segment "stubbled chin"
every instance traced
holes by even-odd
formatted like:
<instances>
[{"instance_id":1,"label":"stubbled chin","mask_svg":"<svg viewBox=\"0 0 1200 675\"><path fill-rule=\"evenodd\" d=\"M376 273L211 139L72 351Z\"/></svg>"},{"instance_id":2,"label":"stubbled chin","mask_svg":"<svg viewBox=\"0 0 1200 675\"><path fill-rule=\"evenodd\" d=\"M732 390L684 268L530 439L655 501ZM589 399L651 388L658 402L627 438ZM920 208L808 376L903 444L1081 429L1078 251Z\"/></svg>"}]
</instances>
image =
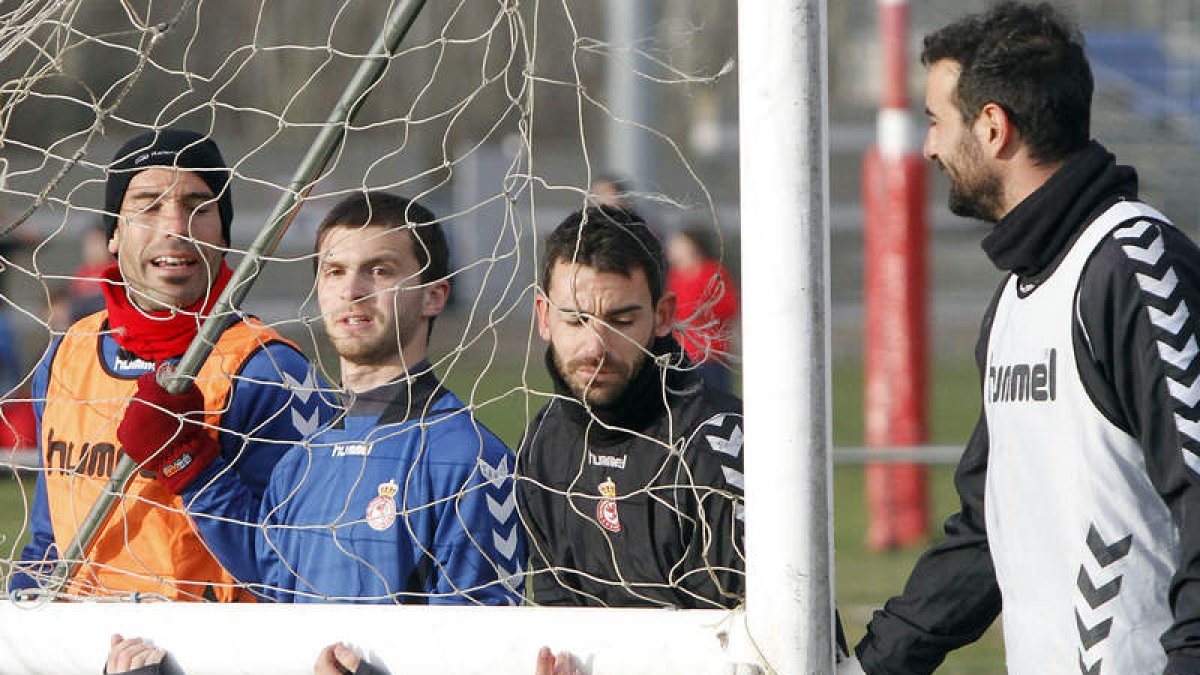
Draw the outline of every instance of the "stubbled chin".
<instances>
[{"instance_id":1,"label":"stubbled chin","mask_svg":"<svg viewBox=\"0 0 1200 675\"><path fill-rule=\"evenodd\" d=\"M208 286L200 283L207 280L202 271L194 268L161 268L150 266L146 278L169 287L182 287L192 284Z\"/></svg>"},{"instance_id":2,"label":"stubbled chin","mask_svg":"<svg viewBox=\"0 0 1200 675\"><path fill-rule=\"evenodd\" d=\"M339 331L334 333L330 333L329 336L331 340L339 343L355 343L363 340L365 336L358 334L348 334L345 332Z\"/></svg>"},{"instance_id":3,"label":"stubbled chin","mask_svg":"<svg viewBox=\"0 0 1200 675\"><path fill-rule=\"evenodd\" d=\"M596 405L606 405L612 401L612 391L611 387L590 383L586 380L576 380L573 387L574 392L579 399L586 399L589 404Z\"/></svg>"},{"instance_id":4,"label":"stubbled chin","mask_svg":"<svg viewBox=\"0 0 1200 675\"><path fill-rule=\"evenodd\" d=\"M144 295L140 294L134 296L133 302L143 310L153 312L170 311L189 308L196 304L204 295L189 295L185 297L167 294L155 291L150 291Z\"/></svg>"}]
</instances>

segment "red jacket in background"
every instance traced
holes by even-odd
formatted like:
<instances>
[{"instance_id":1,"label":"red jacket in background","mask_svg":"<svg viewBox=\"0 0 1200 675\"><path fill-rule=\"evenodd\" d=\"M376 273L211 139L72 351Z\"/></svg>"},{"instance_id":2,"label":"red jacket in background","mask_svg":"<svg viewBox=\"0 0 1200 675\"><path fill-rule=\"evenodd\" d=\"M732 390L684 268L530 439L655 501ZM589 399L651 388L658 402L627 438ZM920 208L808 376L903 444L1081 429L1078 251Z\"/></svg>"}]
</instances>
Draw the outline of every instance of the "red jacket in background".
<instances>
[{"instance_id":1,"label":"red jacket in background","mask_svg":"<svg viewBox=\"0 0 1200 675\"><path fill-rule=\"evenodd\" d=\"M666 285L678 298L675 320L677 327L676 337L683 346L690 359L697 364L709 361L726 361L725 355L729 353L732 335L731 323L738 310L737 292L726 269L714 260L707 260L694 270L670 269Z\"/></svg>"}]
</instances>

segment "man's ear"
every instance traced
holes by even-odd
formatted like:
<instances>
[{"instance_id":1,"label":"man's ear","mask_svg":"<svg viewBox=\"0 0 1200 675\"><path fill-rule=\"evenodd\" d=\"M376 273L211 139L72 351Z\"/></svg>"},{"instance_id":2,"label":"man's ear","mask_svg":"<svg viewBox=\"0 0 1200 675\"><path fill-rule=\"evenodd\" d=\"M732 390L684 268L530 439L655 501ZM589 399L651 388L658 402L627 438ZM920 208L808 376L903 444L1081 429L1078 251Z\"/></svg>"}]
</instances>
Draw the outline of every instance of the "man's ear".
<instances>
[{"instance_id":1,"label":"man's ear","mask_svg":"<svg viewBox=\"0 0 1200 675\"><path fill-rule=\"evenodd\" d=\"M985 152L989 156L995 158L1011 153L1012 145L1018 138L1017 130L1008 114L1002 106L993 102L989 102L982 107L973 127L973 131Z\"/></svg>"},{"instance_id":2,"label":"man's ear","mask_svg":"<svg viewBox=\"0 0 1200 675\"><path fill-rule=\"evenodd\" d=\"M118 254L119 242L122 230L122 226L118 217L118 223L108 241L107 248L110 254L115 256Z\"/></svg>"},{"instance_id":3,"label":"man's ear","mask_svg":"<svg viewBox=\"0 0 1200 675\"><path fill-rule=\"evenodd\" d=\"M451 290L450 284L447 280L443 279L427 285L423 288L422 317L429 318L436 317L441 314L447 304L449 295Z\"/></svg>"},{"instance_id":4,"label":"man's ear","mask_svg":"<svg viewBox=\"0 0 1200 675\"><path fill-rule=\"evenodd\" d=\"M538 331L541 338L546 342L550 342L549 314L552 309L548 297L540 288L536 290L535 299L535 311Z\"/></svg>"},{"instance_id":5,"label":"man's ear","mask_svg":"<svg viewBox=\"0 0 1200 675\"><path fill-rule=\"evenodd\" d=\"M655 335L658 337L664 337L672 332L674 325L674 319L678 300L676 295L672 292L666 291L660 298L655 308Z\"/></svg>"}]
</instances>

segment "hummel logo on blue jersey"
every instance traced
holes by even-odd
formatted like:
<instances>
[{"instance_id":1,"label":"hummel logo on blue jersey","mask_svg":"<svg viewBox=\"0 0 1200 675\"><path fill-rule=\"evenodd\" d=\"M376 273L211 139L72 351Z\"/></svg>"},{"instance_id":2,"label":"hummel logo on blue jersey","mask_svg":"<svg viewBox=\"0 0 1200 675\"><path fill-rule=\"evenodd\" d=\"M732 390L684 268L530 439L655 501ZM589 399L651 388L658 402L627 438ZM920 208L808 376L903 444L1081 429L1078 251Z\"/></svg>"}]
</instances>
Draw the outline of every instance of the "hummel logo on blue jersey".
<instances>
[{"instance_id":1,"label":"hummel logo on blue jersey","mask_svg":"<svg viewBox=\"0 0 1200 675\"><path fill-rule=\"evenodd\" d=\"M1052 401L1056 400L1056 348L1047 351L1046 361L1041 363L1021 363L1009 365L989 365L988 370L986 395L990 402L1007 402L1030 401L1037 402Z\"/></svg>"},{"instance_id":2,"label":"hummel logo on blue jersey","mask_svg":"<svg viewBox=\"0 0 1200 675\"><path fill-rule=\"evenodd\" d=\"M346 443L339 443L334 445L331 453L333 457L354 456L366 456L370 454L372 445L371 443L357 442L348 442Z\"/></svg>"}]
</instances>

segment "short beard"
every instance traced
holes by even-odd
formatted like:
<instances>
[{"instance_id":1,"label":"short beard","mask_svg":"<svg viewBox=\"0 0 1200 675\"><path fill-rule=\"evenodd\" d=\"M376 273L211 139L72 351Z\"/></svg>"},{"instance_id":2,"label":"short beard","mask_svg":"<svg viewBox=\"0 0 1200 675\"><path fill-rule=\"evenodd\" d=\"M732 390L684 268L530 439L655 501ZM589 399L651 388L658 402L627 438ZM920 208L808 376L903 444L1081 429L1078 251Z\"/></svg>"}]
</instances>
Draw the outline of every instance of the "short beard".
<instances>
[{"instance_id":1,"label":"short beard","mask_svg":"<svg viewBox=\"0 0 1200 675\"><path fill-rule=\"evenodd\" d=\"M394 364L398 356L403 363L404 350L413 342L422 326L419 322L407 322L401 321L390 331L373 342L364 343L360 341L334 339L327 331L326 336L342 360L362 366L376 366ZM416 363L404 363L405 368L413 367Z\"/></svg>"},{"instance_id":2,"label":"short beard","mask_svg":"<svg viewBox=\"0 0 1200 675\"><path fill-rule=\"evenodd\" d=\"M1003 187L1000 177L994 172L985 167L983 153L978 141L968 134L962 137L957 149L958 166L952 170L944 164L939 163L950 179L950 189L948 201L948 209L956 215L995 224L1000 218Z\"/></svg>"},{"instance_id":3,"label":"short beard","mask_svg":"<svg viewBox=\"0 0 1200 675\"><path fill-rule=\"evenodd\" d=\"M952 178L947 208L956 215L995 224L1000 218L1000 199L1003 187L998 176L990 172L978 177L972 184L965 185Z\"/></svg>"},{"instance_id":4,"label":"short beard","mask_svg":"<svg viewBox=\"0 0 1200 675\"><path fill-rule=\"evenodd\" d=\"M626 392L633 381L638 375L649 359L642 353L637 363L627 364L628 370L624 373L625 377L624 381L612 391L606 391L590 386L590 382L584 382L578 385L569 377L576 362L565 363L555 349L551 345L550 350L553 363L559 379L568 387L576 399L592 407L604 408L615 404Z\"/></svg>"}]
</instances>

